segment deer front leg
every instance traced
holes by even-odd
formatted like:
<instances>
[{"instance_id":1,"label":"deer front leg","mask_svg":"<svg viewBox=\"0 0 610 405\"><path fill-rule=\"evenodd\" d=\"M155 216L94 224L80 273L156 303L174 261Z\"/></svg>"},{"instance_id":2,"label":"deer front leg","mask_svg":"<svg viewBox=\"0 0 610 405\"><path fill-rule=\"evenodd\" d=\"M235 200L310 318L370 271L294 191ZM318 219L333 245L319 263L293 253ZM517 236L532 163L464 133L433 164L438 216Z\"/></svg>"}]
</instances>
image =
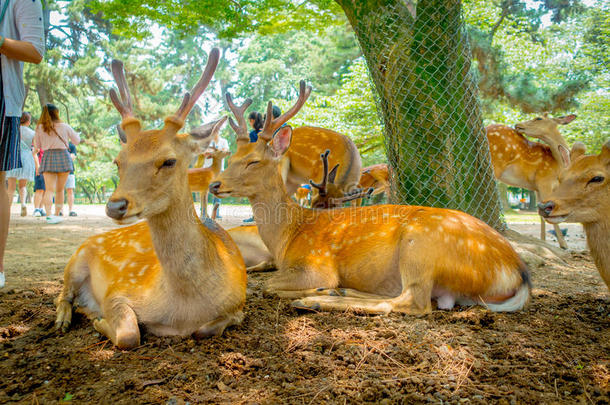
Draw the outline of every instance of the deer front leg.
<instances>
[{"instance_id":1,"label":"deer front leg","mask_svg":"<svg viewBox=\"0 0 610 405\"><path fill-rule=\"evenodd\" d=\"M553 224L553 228L554 228L559 246L563 249L567 249L568 247L567 243L564 238L560 228L558 224ZM543 221L544 223L544 218Z\"/></svg>"},{"instance_id":2,"label":"deer front leg","mask_svg":"<svg viewBox=\"0 0 610 405\"><path fill-rule=\"evenodd\" d=\"M93 325L95 330L109 338L119 349L130 349L139 346L140 340L140 333L136 315L132 308L128 305L122 297L118 297L113 299L108 299L104 304L104 318L94 320Z\"/></svg>"},{"instance_id":3,"label":"deer front leg","mask_svg":"<svg viewBox=\"0 0 610 405\"><path fill-rule=\"evenodd\" d=\"M272 260L270 261L263 261L256 265L245 268L247 272L261 272L273 269L275 268L275 264Z\"/></svg>"},{"instance_id":4,"label":"deer front leg","mask_svg":"<svg viewBox=\"0 0 610 405\"><path fill-rule=\"evenodd\" d=\"M193 334L197 338L204 338L214 336L220 336L227 327L234 325L240 324L243 320L244 316L243 311L239 310L234 313L227 316L218 318L212 321L205 324Z\"/></svg>"},{"instance_id":5,"label":"deer front leg","mask_svg":"<svg viewBox=\"0 0 610 405\"><path fill-rule=\"evenodd\" d=\"M265 293L275 294L283 298L296 298L303 297L307 290L323 288L324 289L337 287L338 283L337 275L332 269L321 267L322 268L309 269L292 268L280 271L268 281L265 289Z\"/></svg>"}]
</instances>

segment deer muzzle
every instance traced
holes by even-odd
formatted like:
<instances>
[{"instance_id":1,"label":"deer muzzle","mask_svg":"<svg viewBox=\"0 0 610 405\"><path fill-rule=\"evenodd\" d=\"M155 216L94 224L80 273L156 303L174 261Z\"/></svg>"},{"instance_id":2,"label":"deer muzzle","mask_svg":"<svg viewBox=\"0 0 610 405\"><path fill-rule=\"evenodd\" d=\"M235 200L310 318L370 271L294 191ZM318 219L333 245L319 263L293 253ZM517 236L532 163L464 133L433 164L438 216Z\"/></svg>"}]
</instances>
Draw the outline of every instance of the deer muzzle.
<instances>
[{"instance_id":1,"label":"deer muzzle","mask_svg":"<svg viewBox=\"0 0 610 405\"><path fill-rule=\"evenodd\" d=\"M116 200L109 200L106 205L106 213L109 217L117 220L122 219L127 212L128 206L128 201L123 198Z\"/></svg>"},{"instance_id":2,"label":"deer muzzle","mask_svg":"<svg viewBox=\"0 0 610 405\"><path fill-rule=\"evenodd\" d=\"M546 201L546 202L538 204L538 208L539 214L540 215L545 218L547 218L552 215L551 214L555 208L555 203L552 201Z\"/></svg>"}]
</instances>

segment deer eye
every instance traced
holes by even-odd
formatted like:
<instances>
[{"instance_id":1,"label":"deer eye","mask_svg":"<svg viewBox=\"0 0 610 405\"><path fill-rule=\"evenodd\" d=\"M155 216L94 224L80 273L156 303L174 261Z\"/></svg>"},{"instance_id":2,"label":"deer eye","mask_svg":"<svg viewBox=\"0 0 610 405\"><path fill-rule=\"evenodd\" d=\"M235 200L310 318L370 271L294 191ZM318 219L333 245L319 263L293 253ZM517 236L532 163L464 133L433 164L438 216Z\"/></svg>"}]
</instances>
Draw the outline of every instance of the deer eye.
<instances>
[{"instance_id":1,"label":"deer eye","mask_svg":"<svg viewBox=\"0 0 610 405\"><path fill-rule=\"evenodd\" d=\"M252 165L255 164L259 163L261 161L251 161L246 164L246 168L247 168Z\"/></svg>"},{"instance_id":2,"label":"deer eye","mask_svg":"<svg viewBox=\"0 0 610 405\"><path fill-rule=\"evenodd\" d=\"M177 161L176 159L168 159L164 161L161 167L164 168L171 168L175 166Z\"/></svg>"},{"instance_id":3,"label":"deer eye","mask_svg":"<svg viewBox=\"0 0 610 405\"><path fill-rule=\"evenodd\" d=\"M587 185L593 183L599 183L603 182L605 178L602 176L595 176L589 180L587 184Z\"/></svg>"}]
</instances>

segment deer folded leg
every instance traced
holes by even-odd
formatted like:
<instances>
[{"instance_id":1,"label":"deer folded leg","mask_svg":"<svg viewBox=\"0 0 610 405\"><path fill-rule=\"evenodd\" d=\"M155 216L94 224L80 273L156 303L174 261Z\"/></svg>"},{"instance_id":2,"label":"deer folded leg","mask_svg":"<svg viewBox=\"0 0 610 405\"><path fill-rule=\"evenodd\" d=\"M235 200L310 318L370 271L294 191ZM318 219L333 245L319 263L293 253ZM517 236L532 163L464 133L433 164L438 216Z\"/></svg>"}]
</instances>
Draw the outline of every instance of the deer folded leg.
<instances>
[{"instance_id":1,"label":"deer folded leg","mask_svg":"<svg viewBox=\"0 0 610 405\"><path fill-rule=\"evenodd\" d=\"M292 298L301 297L301 291L320 288L335 288L338 284L337 274L331 271L324 271L324 268L320 267L312 270L294 269L283 270L275 274L267 283L265 290L266 293L277 294L282 293L284 298Z\"/></svg>"},{"instance_id":2,"label":"deer folded leg","mask_svg":"<svg viewBox=\"0 0 610 405\"><path fill-rule=\"evenodd\" d=\"M244 315L241 310L226 316L222 317L214 320L205 324L193 334L197 338L204 338L214 336L220 336L227 327L234 325L240 324L244 319Z\"/></svg>"},{"instance_id":3,"label":"deer folded leg","mask_svg":"<svg viewBox=\"0 0 610 405\"><path fill-rule=\"evenodd\" d=\"M82 249L74 254L66 266L64 273L64 285L62 291L55 301L56 305L56 313L55 330L59 329L63 332L67 331L71 323L73 307L72 304L78 292L81 288L84 282L89 279L90 271L86 257L86 250Z\"/></svg>"},{"instance_id":4,"label":"deer folded leg","mask_svg":"<svg viewBox=\"0 0 610 405\"><path fill-rule=\"evenodd\" d=\"M105 318L96 319L93 324L94 328L100 333L108 337L119 349L129 349L137 347L140 342L140 333L136 315L132 308L124 302L122 298L109 299L105 302L104 309Z\"/></svg>"},{"instance_id":5,"label":"deer folded leg","mask_svg":"<svg viewBox=\"0 0 610 405\"><path fill-rule=\"evenodd\" d=\"M352 310L372 314L387 314L393 310L393 305L390 299L366 299L346 297L336 296L310 296L292 302L291 306L298 309L303 309L327 311L343 311Z\"/></svg>"},{"instance_id":6,"label":"deer folded leg","mask_svg":"<svg viewBox=\"0 0 610 405\"><path fill-rule=\"evenodd\" d=\"M252 266L246 268L247 272L261 272L273 269L275 268L275 264L272 260L270 261L263 261L256 265Z\"/></svg>"}]
</instances>

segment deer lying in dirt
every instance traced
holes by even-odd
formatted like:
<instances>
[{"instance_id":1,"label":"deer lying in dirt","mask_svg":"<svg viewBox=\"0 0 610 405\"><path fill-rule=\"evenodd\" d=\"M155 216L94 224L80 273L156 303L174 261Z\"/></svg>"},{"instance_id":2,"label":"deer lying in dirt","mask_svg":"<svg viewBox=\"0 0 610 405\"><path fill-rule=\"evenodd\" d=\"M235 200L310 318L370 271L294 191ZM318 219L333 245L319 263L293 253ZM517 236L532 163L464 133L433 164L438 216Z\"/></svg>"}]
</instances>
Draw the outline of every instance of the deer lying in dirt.
<instances>
[{"instance_id":1,"label":"deer lying in dirt","mask_svg":"<svg viewBox=\"0 0 610 405\"><path fill-rule=\"evenodd\" d=\"M609 289L610 286L610 140L603 146L599 155L585 155L584 144L576 143L572 146L570 166L560 175L558 184L548 196L545 202L539 204L539 212L549 223L556 224L563 222L582 222L587 238L587 242L598 270Z\"/></svg>"},{"instance_id":2,"label":"deer lying in dirt","mask_svg":"<svg viewBox=\"0 0 610 405\"><path fill-rule=\"evenodd\" d=\"M569 164L569 149L557 126L567 124L575 119L576 115L569 115L564 117L550 118L546 115L515 125L515 129L502 125L496 124L488 126L486 130L495 177L499 180L511 186L525 188L536 192L538 200L542 201L547 198L557 181L560 171ZM567 249L567 245L558 225L553 224L560 248ZM541 230L540 239L546 240L545 221L541 219ZM543 140L547 145L529 141L523 134Z\"/></svg>"},{"instance_id":3,"label":"deer lying in dirt","mask_svg":"<svg viewBox=\"0 0 610 405\"><path fill-rule=\"evenodd\" d=\"M455 303L479 303L495 311L517 311L525 305L530 295L529 274L525 265L505 238L483 222L462 212L429 207L386 205L357 208L353 207L330 210L311 210L301 207L290 199L278 169L291 144L292 128L285 126L276 131L269 121L272 106L269 102L265 129L260 133L258 142L239 145L228 166L210 186L210 192L219 197L237 196L249 198L261 238L270 251L279 270L267 283L267 291L285 298L298 299L292 303L294 307L342 311L350 308L371 313L403 312L414 315L431 312L431 299L436 298L440 309L451 309ZM310 91L302 82L298 101L289 112L293 116L305 102Z\"/></svg>"},{"instance_id":4,"label":"deer lying in dirt","mask_svg":"<svg viewBox=\"0 0 610 405\"><path fill-rule=\"evenodd\" d=\"M309 126L302 126L294 130L291 149L283 157L280 169L288 194L293 195L300 186L312 179L321 178L321 169L318 163L318 155L326 149L333 150L330 165L340 164L336 177L335 185L345 192L349 192L356 188L360 179L361 159L357 148L350 138L342 134L328 129ZM241 107L237 107L233 102L231 96L226 93L227 104L235 117L236 121L230 120L229 122L236 134L237 146L250 143L244 113L252 101L248 98ZM275 131L287 122L290 117L294 116L293 111L289 110L277 118L267 122L268 127L262 129L268 131Z\"/></svg>"},{"instance_id":5,"label":"deer lying in dirt","mask_svg":"<svg viewBox=\"0 0 610 405\"><path fill-rule=\"evenodd\" d=\"M256 225L242 225L228 230L229 234L238 247L244 260L248 272L257 272L270 270L275 268L273 257L261 239Z\"/></svg>"},{"instance_id":6,"label":"deer lying in dirt","mask_svg":"<svg viewBox=\"0 0 610 405\"><path fill-rule=\"evenodd\" d=\"M64 271L64 287L57 301L56 328L66 331L71 323L72 305L76 305L94 320L93 327L121 349L134 348L140 344L140 324L155 335L193 335L202 337L221 334L226 327L242 322L246 291L246 272L239 250L227 233L209 219L203 225L197 218L187 180L187 167L200 147L205 147L211 139L210 133L200 135L204 144L198 147L190 135L178 133L194 104L210 82L218 62L219 52L215 49L210 52L206 70L190 94L186 94L181 106L174 116L167 117L161 129L142 131L140 121L133 117L131 98L121 61L112 61L112 70L120 95L111 90L111 99L121 114L126 141L115 161L118 167L120 182L106 206L106 213L118 223L125 224L141 219L145 221L88 238L72 256Z\"/></svg>"}]
</instances>

